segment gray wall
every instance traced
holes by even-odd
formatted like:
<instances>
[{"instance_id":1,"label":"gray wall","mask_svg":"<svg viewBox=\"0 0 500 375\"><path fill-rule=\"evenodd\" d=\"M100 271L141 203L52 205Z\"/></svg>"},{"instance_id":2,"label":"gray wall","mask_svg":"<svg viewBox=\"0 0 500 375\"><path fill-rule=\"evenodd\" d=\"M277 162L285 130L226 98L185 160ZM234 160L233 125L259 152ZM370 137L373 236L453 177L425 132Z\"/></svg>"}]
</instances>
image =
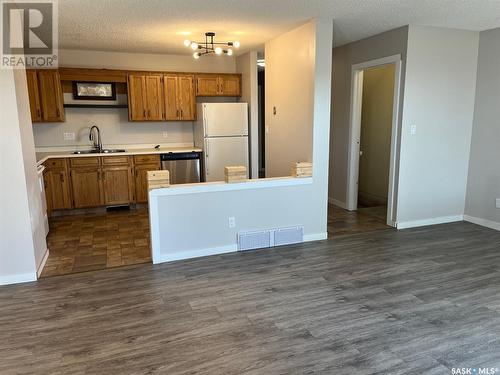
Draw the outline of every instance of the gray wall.
<instances>
[{"instance_id":1,"label":"gray wall","mask_svg":"<svg viewBox=\"0 0 500 375\"><path fill-rule=\"evenodd\" d=\"M348 161L349 127L351 89L351 65L398 54L402 55L401 92L404 93L406 62L406 56L408 33L408 27L404 26L369 38L333 49L333 80L331 126L330 150L329 198L341 203L346 203L346 196ZM401 93L400 108L402 108L403 95ZM400 111L399 125L401 123L402 110Z\"/></svg>"},{"instance_id":2,"label":"gray wall","mask_svg":"<svg viewBox=\"0 0 500 375\"><path fill-rule=\"evenodd\" d=\"M477 218L494 222L500 227L500 210L495 208L495 199L500 197L500 169L499 165L500 155L500 37L500 28L480 33L478 66L474 120L471 145L465 214Z\"/></svg>"}]
</instances>

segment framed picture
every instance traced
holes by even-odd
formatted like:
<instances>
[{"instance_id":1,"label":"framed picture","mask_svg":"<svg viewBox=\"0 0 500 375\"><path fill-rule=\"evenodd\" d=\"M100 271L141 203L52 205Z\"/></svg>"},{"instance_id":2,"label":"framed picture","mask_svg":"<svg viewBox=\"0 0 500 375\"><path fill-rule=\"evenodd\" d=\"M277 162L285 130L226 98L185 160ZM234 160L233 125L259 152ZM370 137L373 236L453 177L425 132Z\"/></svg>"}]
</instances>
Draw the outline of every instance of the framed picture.
<instances>
[{"instance_id":1,"label":"framed picture","mask_svg":"<svg viewBox=\"0 0 500 375\"><path fill-rule=\"evenodd\" d=\"M73 81L73 95L74 99L81 100L116 100L116 92L115 83L99 82L81 82Z\"/></svg>"}]
</instances>

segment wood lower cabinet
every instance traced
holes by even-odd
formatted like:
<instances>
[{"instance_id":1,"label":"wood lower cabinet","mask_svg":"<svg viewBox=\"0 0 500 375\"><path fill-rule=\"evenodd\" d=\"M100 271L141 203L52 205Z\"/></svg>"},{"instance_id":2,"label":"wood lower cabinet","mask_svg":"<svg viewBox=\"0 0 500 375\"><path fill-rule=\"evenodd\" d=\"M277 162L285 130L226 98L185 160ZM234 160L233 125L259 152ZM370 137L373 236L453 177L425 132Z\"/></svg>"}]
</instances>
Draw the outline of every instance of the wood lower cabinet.
<instances>
[{"instance_id":1,"label":"wood lower cabinet","mask_svg":"<svg viewBox=\"0 0 500 375\"><path fill-rule=\"evenodd\" d=\"M161 170L160 155L138 155L134 156L122 155L112 155L103 157L91 156L87 157L61 158L50 159L44 163L45 168L44 179L48 212L50 216L51 211L74 208L87 208L103 206L109 206L126 205L134 203L146 203L148 199L147 171Z\"/></svg>"},{"instance_id":2,"label":"wood lower cabinet","mask_svg":"<svg viewBox=\"0 0 500 375\"><path fill-rule=\"evenodd\" d=\"M241 96L241 74L196 74L196 96Z\"/></svg>"},{"instance_id":3,"label":"wood lower cabinet","mask_svg":"<svg viewBox=\"0 0 500 375\"><path fill-rule=\"evenodd\" d=\"M104 205L119 205L128 204L134 201L133 180L131 167L128 164L123 166L109 166L102 168L102 182L104 197Z\"/></svg>"},{"instance_id":4,"label":"wood lower cabinet","mask_svg":"<svg viewBox=\"0 0 500 375\"><path fill-rule=\"evenodd\" d=\"M71 169L71 178L74 208L82 208L95 207L104 205L102 177L102 172L100 167L76 167Z\"/></svg>"},{"instance_id":5,"label":"wood lower cabinet","mask_svg":"<svg viewBox=\"0 0 500 375\"><path fill-rule=\"evenodd\" d=\"M46 168L43 176L44 180L48 214L50 215L53 210L70 209L72 206L67 164L65 159L54 159L44 164Z\"/></svg>"}]
</instances>

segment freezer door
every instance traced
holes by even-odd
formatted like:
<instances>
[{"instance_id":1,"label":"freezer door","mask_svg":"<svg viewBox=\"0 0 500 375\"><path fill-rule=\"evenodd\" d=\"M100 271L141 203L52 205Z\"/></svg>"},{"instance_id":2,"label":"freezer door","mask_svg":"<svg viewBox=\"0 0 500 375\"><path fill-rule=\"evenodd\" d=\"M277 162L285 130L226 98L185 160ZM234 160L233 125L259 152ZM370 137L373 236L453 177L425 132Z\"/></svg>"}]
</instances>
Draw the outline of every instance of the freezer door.
<instances>
[{"instance_id":1,"label":"freezer door","mask_svg":"<svg viewBox=\"0 0 500 375\"><path fill-rule=\"evenodd\" d=\"M205 137L236 136L248 136L248 116L247 103L203 103L203 116Z\"/></svg>"},{"instance_id":2,"label":"freezer door","mask_svg":"<svg viewBox=\"0 0 500 375\"><path fill-rule=\"evenodd\" d=\"M247 167L247 178L248 176L248 137L224 137L220 138L205 138L205 148L204 152L205 156L205 177L207 182L224 181L224 166L230 166L241 165Z\"/></svg>"}]
</instances>

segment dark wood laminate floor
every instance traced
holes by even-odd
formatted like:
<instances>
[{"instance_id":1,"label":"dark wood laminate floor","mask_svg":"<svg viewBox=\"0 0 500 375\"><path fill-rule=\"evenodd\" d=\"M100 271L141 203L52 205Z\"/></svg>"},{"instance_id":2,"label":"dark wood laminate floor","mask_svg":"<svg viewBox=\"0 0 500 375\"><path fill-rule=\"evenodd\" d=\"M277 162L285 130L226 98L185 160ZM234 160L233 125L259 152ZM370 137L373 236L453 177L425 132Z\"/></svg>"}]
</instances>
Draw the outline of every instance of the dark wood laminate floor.
<instances>
[{"instance_id":1,"label":"dark wood laminate floor","mask_svg":"<svg viewBox=\"0 0 500 375\"><path fill-rule=\"evenodd\" d=\"M328 208L328 231L329 237L344 235L361 233L380 230L393 229L386 225L387 207L385 206L359 208L355 211L349 211L330 204Z\"/></svg>"},{"instance_id":2,"label":"dark wood laminate floor","mask_svg":"<svg viewBox=\"0 0 500 375\"><path fill-rule=\"evenodd\" d=\"M154 266L149 264L47 278L31 284L0 287L0 374L306 374L451 374L452 367L500 367L500 233L467 223L455 223L402 231L379 231L339 237L319 242L251 252L227 254Z\"/></svg>"},{"instance_id":3,"label":"dark wood laminate floor","mask_svg":"<svg viewBox=\"0 0 500 375\"><path fill-rule=\"evenodd\" d=\"M119 266L145 263L151 261L149 222L148 212L146 208L140 207L128 210L106 211L104 210L92 213L69 215L61 216L50 219L50 230L47 240L49 255L47 262L42 272L42 277L54 276L110 268Z\"/></svg>"}]
</instances>

